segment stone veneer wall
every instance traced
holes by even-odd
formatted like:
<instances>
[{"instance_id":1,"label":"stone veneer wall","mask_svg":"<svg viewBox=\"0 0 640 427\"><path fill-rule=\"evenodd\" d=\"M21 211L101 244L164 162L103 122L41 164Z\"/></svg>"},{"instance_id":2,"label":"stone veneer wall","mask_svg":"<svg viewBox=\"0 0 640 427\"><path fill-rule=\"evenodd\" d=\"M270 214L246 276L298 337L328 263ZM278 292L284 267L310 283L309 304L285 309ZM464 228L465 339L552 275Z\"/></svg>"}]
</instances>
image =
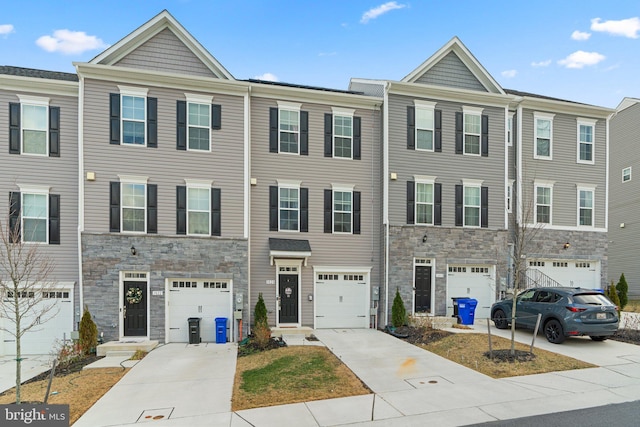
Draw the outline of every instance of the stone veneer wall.
<instances>
[{"instance_id":1,"label":"stone veneer wall","mask_svg":"<svg viewBox=\"0 0 640 427\"><path fill-rule=\"evenodd\" d=\"M244 315L246 324L248 309L248 240L237 239L177 237L114 235L93 234L83 233L82 238L82 265L84 304L88 306L100 332L104 332L104 342L119 339L119 271L132 271L149 272L150 324L150 338L165 342L165 278L190 278L233 279L233 293L242 292L245 297ZM152 296L154 290L163 290L163 296ZM130 246L135 246L138 255L131 255Z\"/></svg>"},{"instance_id":2,"label":"stone veneer wall","mask_svg":"<svg viewBox=\"0 0 640 427\"><path fill-rule=\"evenodd\" d=\"M407 226L391 226L389 237L389 299L388 303L389 317L391 319L391 307L397 288L401 295L408 313L413 313L414 258L426 258L435 260L435 279L431 286L435 288L435 299L432 303L436 315L445 315L447 303L446 298L447 265L452 263L461 264L489 264L496 265L496 289L500 289L501 283L507 276L508 248L508 232L504 230ZM427 241L423 243L423 237L426 233Z\"/></svg>"}]
</instances>

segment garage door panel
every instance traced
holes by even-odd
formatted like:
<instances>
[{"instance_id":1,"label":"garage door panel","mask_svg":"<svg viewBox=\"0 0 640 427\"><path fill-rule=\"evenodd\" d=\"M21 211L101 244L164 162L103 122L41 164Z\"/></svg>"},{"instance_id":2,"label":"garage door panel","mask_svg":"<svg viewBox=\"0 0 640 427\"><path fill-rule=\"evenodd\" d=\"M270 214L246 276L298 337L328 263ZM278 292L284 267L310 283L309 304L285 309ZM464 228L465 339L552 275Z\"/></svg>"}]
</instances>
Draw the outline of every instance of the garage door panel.
<instances>
[{"instance_id":1,"label":"garage door panel","mask_svg":"<svg viewBox=\"0 0 640 427\"><path fill-rule=\"evenodd\" d=\"M599 262L595 261L577 261L555 260L537 260L529 262L529 268L537 270L559 283L561 286L574 287L581 287L593 289L600 288L600 273Z\"/></svg>"},{"instance_id":2,"label":"garage door panel","mask_svg":"<svg viewBox=\"0 0 640 427\"><path fill-rule=\"evenodd\" d=\"M362 274L343 274L323 274L323 280L316 281L316 328L368 328L369 324L368 315L368 284Z\"/></svg>"},{"instance_id":3,"label":"garage door panel","mask_svg":"<svg viewBox=\"0 0 640 427\"><path fill-rule=\"evenodd\" d=\"M476 299L478 302L475 312L474 318L486 318L490 316L490 308L495 300L495 279L491 274L494 270L494 266L490 265L450 265L448 269L447 284L447 316L453 315L453 303L451 298L455 297Z\"/></svg>"}]
</instances>

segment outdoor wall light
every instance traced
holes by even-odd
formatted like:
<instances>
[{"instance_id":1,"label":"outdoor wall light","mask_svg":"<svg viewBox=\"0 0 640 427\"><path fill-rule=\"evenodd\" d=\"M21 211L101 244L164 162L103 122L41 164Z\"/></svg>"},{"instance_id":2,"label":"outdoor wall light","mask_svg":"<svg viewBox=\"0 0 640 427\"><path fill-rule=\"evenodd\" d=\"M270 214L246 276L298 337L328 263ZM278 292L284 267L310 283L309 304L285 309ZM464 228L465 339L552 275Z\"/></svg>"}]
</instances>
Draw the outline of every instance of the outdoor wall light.
<instances>
[{"instance_id":1,"label":"outdoor wall light","mask_svg":"<svg viewBox=\"0 0 640 427\"><path fill-rule=\"evenodd\" d=\"M135 246L132 245L130 250L132 255L135 255L133 256L137 255L137 251L135 247Z\"/></svg>"},{"instance_id":2,"label":"outdoor wall light","mask_svg":"<svg viewBox=\"0 0 640 427\"><path fill-rule=\"evenodd\" d=\"M564 249L566 249L570 248L570 243L568 242L566 242L563 246Z\"/></svg>"},{"instance_id":3,"label":"outdoor wall light","mask_svg":"<svg viewBox=\"0 0 640 427\"><path fill-rule=\"evenodd\" d=\"M427 235L426 232L422 238L422 242L425 243L427 242Z\"/></svg>"}]
</instances>

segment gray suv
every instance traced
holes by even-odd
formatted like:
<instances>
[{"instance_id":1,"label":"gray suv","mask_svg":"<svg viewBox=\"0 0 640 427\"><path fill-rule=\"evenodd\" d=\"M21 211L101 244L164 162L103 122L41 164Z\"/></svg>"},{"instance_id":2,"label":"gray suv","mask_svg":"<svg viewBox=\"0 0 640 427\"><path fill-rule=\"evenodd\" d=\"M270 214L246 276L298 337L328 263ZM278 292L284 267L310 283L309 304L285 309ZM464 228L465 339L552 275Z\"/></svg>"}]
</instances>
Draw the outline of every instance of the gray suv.
<instances>
[{"instance_id":1,"label":"gray suv","mask_svg":"<svg viewBox=\"0 0 640 427\"><path fill-rule=\"evenodd\" d=\"M549 342L558 344L563 342L566 337L588 335L593 341L602 341L616 332L619 324L619 317L618 308L605 296L601 292L590 289L559 287L528 288L516 297L516 325L534 329L536 323L537 315L541 313L541 328ZM491 317L497 329L507 329L511 323L512 297L493 303L491 310Z\"/></svg>"}]
</instances>

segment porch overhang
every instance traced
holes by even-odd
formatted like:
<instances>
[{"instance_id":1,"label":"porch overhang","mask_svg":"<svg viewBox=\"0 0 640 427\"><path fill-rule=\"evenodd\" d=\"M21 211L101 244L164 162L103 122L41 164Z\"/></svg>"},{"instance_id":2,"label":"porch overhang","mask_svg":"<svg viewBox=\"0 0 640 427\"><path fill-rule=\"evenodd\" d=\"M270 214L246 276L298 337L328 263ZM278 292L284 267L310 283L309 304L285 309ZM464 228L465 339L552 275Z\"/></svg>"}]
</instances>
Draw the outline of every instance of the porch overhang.
<instances>
[{"instance_id":1,"label":"porch overhang","mask_svg":"<svg viewBox=\"0 0 640 427\"><path fill-rule=\"evenodd\" d=\"M311 254L311 248L308 240L287 239L273 238L269 238L269 249L270 265L274 265L274 261L276 258L303 259L304 266L307 266L307 261Z\"/></svg>"}]
</instances>

